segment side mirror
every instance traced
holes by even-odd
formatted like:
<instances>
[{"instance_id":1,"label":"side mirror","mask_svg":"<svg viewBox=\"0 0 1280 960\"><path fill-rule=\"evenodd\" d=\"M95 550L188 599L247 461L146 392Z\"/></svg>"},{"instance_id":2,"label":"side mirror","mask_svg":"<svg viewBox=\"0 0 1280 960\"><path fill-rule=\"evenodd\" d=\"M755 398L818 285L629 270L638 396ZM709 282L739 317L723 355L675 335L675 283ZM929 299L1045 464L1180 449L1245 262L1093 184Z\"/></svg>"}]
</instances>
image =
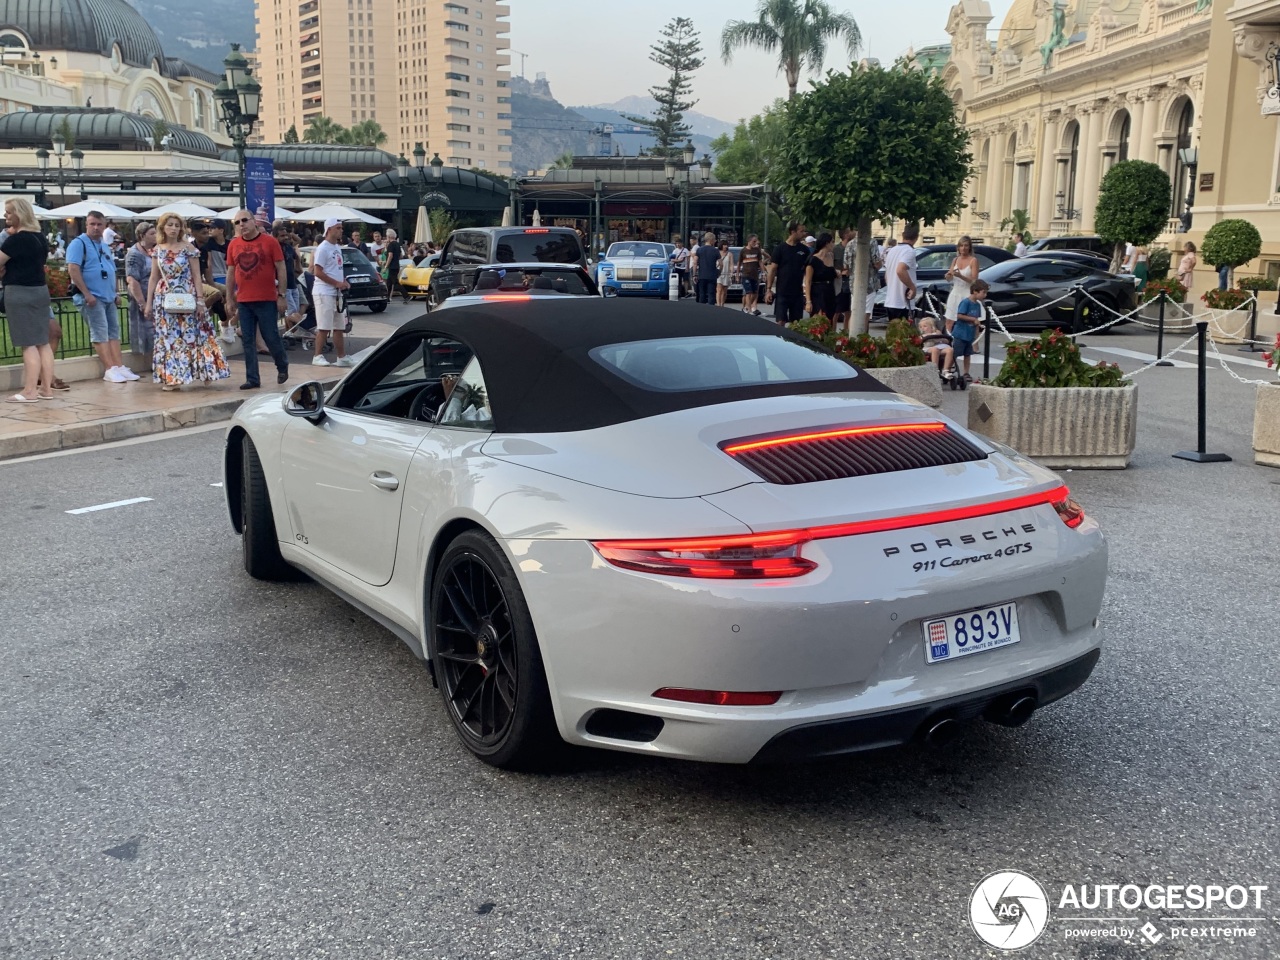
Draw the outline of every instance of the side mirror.
<instances>
[{"instance_id":1,"label":"side mirror","mask_svg":"<svg viewBox=\"0 0 1280 960\"><path fill-rule=\"evenodd\" d=\"M291 416L305 418L314 423L318 423L325 418L324 403L324 390L320 383L312 380L296 387L283 398L284 411Z\"/></svg>"}]
</instances>

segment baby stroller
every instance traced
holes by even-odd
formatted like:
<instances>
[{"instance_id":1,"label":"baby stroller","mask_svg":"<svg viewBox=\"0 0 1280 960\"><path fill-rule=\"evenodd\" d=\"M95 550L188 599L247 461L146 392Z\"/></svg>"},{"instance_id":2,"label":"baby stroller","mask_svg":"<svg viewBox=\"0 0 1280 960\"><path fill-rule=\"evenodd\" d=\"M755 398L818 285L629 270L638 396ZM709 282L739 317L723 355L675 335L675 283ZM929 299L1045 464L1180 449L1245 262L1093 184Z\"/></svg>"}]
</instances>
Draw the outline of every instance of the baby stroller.
<instances>
[{"instance_id":1,"label":"baby stroller","mask_svg":"<svg viewBox=\"0 0 1280 960\"><path fill-rule=\"evenodd\" d=\"M300 319L292 325L287 325L280 337L287 350L299 345L305 351L314 351L315 341L316 315L314 301L309 284L304 282L299 288L303 309ZM325 343L324 352L329 353L335 348L330 337ZM351 333L352 325L348 312L344 332ZM341 306L345 314L345 303Z\"/></svg>"}]
</instances>

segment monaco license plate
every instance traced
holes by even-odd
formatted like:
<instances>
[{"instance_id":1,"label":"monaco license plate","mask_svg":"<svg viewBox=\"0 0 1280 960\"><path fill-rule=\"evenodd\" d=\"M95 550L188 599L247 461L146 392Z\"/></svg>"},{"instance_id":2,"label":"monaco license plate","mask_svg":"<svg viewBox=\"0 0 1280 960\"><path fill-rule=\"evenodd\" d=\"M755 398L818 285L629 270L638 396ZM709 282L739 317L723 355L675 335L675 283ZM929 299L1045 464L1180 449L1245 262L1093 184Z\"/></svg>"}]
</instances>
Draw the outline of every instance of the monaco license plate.
<instances>
[{"instance_id":1,"label":"monaco license plate","mask_svg":"<svg viewBox=\"0 0 1280 960\"><path fill-rule=\"evenodd\" d=\"M620 286L624 289L643 289L644 284L637 282L623 282Z\"/></svg>"},{"instance_id":2,"label":"monaco license plate","mask_svg":"<svg viewBox=\"0 0 1280 960\"><path fill-rule=\"evenodd\" d=\"M923 623L923 630L927 662L934 663L983 652L1020 642L1016 603L1005 604L953 614L946 617L928 620Z\"/></svg>"}]
</instances>

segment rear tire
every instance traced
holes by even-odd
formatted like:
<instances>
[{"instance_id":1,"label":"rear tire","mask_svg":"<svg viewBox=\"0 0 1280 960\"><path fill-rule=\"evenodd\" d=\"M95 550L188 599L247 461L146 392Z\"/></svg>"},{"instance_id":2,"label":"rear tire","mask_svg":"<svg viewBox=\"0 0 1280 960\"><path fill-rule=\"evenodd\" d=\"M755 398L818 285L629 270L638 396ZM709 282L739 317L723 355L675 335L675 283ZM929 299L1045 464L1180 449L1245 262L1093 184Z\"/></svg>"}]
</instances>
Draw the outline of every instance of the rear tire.
<instances>
[{"instance_id":1,"label":"rear tire","mask_svg":"<svg viewBox=\"0 0 1280 960\"><path fill-rule=\"evenodd\" d=\"M431 589L431 619L428 632L429 653L448 716L466 747L481 760L498 768L531 771L555 765L567 748L557 730L536 633L516 576L500 547L482 531L470 530L459 536L444 550Z\"/></svg>"},{"instance_id":2,"label":"rear tire","mask_svg":"<svg viewBox=\"0 0 1280 960\"><path fill-rule=\"evenodd\" d=\"M389 301L384 302L380 302L369 304L370 311L374 314L379 314L385 311L387 308Z\"/></svg>"},{"instance_id":3,"label":"rear tire","mask_svg":"<svg viewBox=\"0 0 1280 960\"><path fill-rule=\"evenodd\" d=\"M242 520L242 548L244 569L253 578L266 581L286 581L300 579L302 574L284 560L281 554L264 472L254 444L247 435L242 440L242 485L241 498Z\"/></svg>"}]
</instances>

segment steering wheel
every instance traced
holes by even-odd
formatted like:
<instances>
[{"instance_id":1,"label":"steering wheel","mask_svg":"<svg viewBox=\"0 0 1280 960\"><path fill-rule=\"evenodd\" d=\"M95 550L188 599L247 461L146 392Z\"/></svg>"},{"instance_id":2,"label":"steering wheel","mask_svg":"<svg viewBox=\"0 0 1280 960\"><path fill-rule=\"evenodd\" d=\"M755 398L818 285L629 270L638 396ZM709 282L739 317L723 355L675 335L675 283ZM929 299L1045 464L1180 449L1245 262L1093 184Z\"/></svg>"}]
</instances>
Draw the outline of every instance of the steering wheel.
<instances>
[{"instance_id":1,"label":"steering wheel","mask_svg":"<svg viewBox=\"0 0 1280 960\"><path fill-rule=\"evenodd\" d=\"M435 423L435 413L440 401L437 395L433 404L428 407L427 402L436 391L437 385L432 383L420 390L411 403L408 413L408 420Z\"/></svg>"}]
</instances>

